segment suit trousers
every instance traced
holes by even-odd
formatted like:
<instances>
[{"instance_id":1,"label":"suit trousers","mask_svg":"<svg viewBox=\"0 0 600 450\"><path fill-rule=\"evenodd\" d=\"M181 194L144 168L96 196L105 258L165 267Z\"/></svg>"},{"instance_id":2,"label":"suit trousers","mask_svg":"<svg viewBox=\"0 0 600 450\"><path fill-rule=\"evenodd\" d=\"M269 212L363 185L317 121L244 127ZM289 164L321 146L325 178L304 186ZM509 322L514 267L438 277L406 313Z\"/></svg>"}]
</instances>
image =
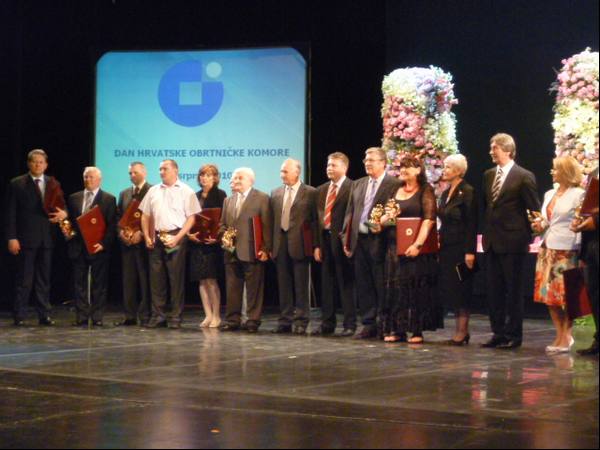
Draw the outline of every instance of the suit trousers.
<instances>
[{"instance_id":1,"label":"suit trousers","mask_svg":"<svg viewBox=\"0 0 600 450\"><path fill-rule=\"evenodd\" d=\"M356 293L358 300L358 305L364 327L373 328L377 326L377 319L385 297L384 275L385 269L385 259L380 260L373 257L371 250L372 245L376 245L372 241L378 237L363 234L359 234L354 257L353 255L354 263L356 286Z\"/></svg>"},{"instance_id":2,"label":"suit trousers","mask_svg":"<svg viewBox=\"0 0 600 450\"><path fill-rule=\"evenodd\" d=\"M322 328L327 329L335 329L337 324L336 313L336 304L341 303L344 317L343 325L344 329L356 329L356 310L355 301L354 278L350 264L347 258L343 252L341 244L336 246L332 245L334 239L338 239L337 236L333 236L329 231L322 232L322 243L321 247L322 259L321 270L322 278L321 282L322 302L321 310L322 314Z\"/></svg>"},{"instance_id":3,"label":"suit trousers","mask_svg":"<svg viewBox=\"0 0 600 450\"><path fill-rule=\"evenodd\" d=\"M523 333L523 315L524 309L523 286L523 273L526 254L522 253L500 254L491 249L486 254L486 276L489 295L488 299L491 327L495 338L509 340L522 341Z\"/></svg>"},{"instance_id":4,"label":"suit trousers","mask_svg":"<svg viewBox=\"0 0 600 450\"><path fill-rule=\"evenodd\" d=\"M279 324L283 326L290 326L292 323L298 326L307 327L309 320L309 274L310 264L308 259L298 260L293 259L289 256L288 247L288 238L287 233L276 231L281 233L279 250L275 262L277 272L279 299L281 314L279 320Z\"/></svg>"},{"instance_id":5,"label":"suit trousers","mask_svg":"<svg viewBox=\"0 0 600 450\"><path fill-rule=\"evenodd\" d=\"M598 343L599 317L599 280L598 276L599 266L599 245L597 240L588 244L585 259L586 267L584 272L588 294L592 308L594 320L596 328L595 339Z\"/></svg>"},{"instance_id":6,"label":"suit trousers","mask_svg":"<svg viewBox=\"0 0 600 450\"><path fill-rule=\"evenodd\" d=\"M159 321L163 321L167 320L166 306L169 299L171 303L171 312L168 317L168 321L175 324L181 322L185 301L185 282L187 241L185 237L179 245L179 249L171 253L167 253L163 243L157 239L155 246L150 252L149 260L150 268L150 286L152 302L152 320Z\"/></svg>"},{"instance_id":7,"label":"suit trousers","mask_svg":"<svg viewBox=\"0 0 600 450\"><path fill-rule=\"evenodd\" d=\"M226 289L227 300L226 309L226 322L235 326L239 326L241 322L243 301L244 285L246 288L246 308L247 322L260 326L264 297L265 264L261 262L242 262L238 260L225 263Z\"/></svg>"},{"instance_id":8,"label":"suit trousers","mask_svg":"<svg viewBox=\"0 0 600 450\"><path fill-rule=\"evenodd\" d=\"M137 245L128 247L124 245L121 246L123 286L123 297L125 316L127 320L137 320L138 318L143 322L149 320L151 315L151 298L148 271L148 252L143 243Z\"/></svg>"},{"instance_id":9,"label":"suit trousers","mask_svg":"<svg viewBox=\"0 0 600 450\"><path fill-rule=\"evenodd\" d=\"M107 302L110 254L102 252L92 257L81 254L73 260L73 273L75 289L76 315L78 321L85 321L90 318L94 321L102 321ZM88 275L91 268L91 280L88 280ZM92 283L89 287L87 283ZM88 293L88 288L90 288L90 293Z\"/></svg>"},{"instance_id":10,"label":"suit trousers","mask_svg":"<svg viewBox=\"0 0 600 450\"><path fill-rule=\"evenodd\" d=\"M16 258L17 263L15 292L14 303L14 318L17 320L23 320L27 314L27 309L32 290L34 291L35 307L39 318L44 318L49 316L51 308L50 299L50 288L51 268L53 249L40 247L38 248L22 248L20 253Z\"/></svg>"}]
</instances>

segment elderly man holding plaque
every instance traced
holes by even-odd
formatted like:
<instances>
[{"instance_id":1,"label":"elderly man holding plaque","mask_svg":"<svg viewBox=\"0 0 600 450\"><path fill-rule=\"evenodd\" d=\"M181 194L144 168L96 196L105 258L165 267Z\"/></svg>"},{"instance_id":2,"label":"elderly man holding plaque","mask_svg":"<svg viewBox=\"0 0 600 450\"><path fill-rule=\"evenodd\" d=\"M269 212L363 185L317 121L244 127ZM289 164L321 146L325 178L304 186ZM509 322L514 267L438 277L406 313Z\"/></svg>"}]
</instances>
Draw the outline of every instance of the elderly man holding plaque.
<instances>
[{"instance_id":1,"label":"elderly man holding plaque","mask_svg":"<svg viewBox=\"0 0 600 450\"><path fill-rule=\"evenodd\" d=\"M142 229L147 247L150 252L150 281L152 301L152 317L147 326L150 328L165 327L180 329L185 297L185 272L187 241L187 235L195 221L194 215L202 211L194 190L180 180L178 165L174 160L167 159L160 163L160 175L162 183L151 187L139 207L142 212ZM165 307L170 297L171 303L171 312L168 320Z\"/></svg>"},{"instance_id":2,"label":"elderly man holding plaque","mask_svg":"<svg viewBox=\"0 0 600 450\"><path fill-rule=\"evenodd\" d=\"M29 152L27 159L29 173L12 179L8 187L7 200L8 209L5 215L5 226L9 252L16 257L16 279L14 299L14 326L23 326L30 294L34 291L37 312L40 325L50 326L55 324L50 315L51 308L50 299L50 282L52 255L55 244L56 228L52 225L66 218L64 197L57 180L44 174L48 166L48 157L44 150L36 149ZM49 202L54 197L56 202Z\"/></svg>"},{"instance_id":3,"label":"elderly man holding plaque","mask_svg":"<svg viewBox=\"0 0 600 450\"><path fill-rule=\"evenodd\" d=\"M225 251L225 266L227 301L225 322L221 324L220 331L236 331L240 330L244 287L247 294L247 315L246 330L250 333L256 333L260 325L264 295L265 262L272 247L272 219L268 195L253 188L255 177L253 170L248 168L239 168L234 171L231 183L233 195L224 200L220 231L222 246Z\"/></svg>"},{"instance_id":4,"label":"elderly man holding plaque","mask_svg":"<svg viewBox=\"0 0 600 450\"><path fill-rule=\"evenodd\" d=\"M301 182L300 178L301 170L301 162L288 158L281 166L280 174L284 185L271 193L271 206L274 218L273 231L273 256L277 270L280 309L281 313L278 326L272 331L276 333L291 333L305 335L309 320L309 281L310 259L313 255L317 237L316 224L316 189Z\"/></svg>"},{"instance_id":5,"label":"elderly man holding plaque","mask_svg":"<svg viewBox=\"0 0 600 450\"><path fill-rule=\"evenodd\" d=\"M120 193L118 202L119 222L118 226L121 245L123 299L125 319L114 324L118 326L133 326L138 324L145 325L149 322L151 311L151 302L148 269L148 255L143 242L143 235L141 229L141 213L138 208L151 186L146 180L147 172L145 165L140 162L132 162L129 167L129 176L132 185Z\"/></svg>"},{"instance_id":6,"label":"elderly man holding plaque","mask_svg":"<svg viewBox=\"0 0 600 450\"><path fill-rule=\"evenodd\" d=\"M103 326L103 317L107 301L110 253L116 234L116 200L114 196L101 190L102 174L99 168L93 167L86 167L83 174L84 190L73 194L69 197L67 206L70 220L73 224L75 235L71 236L63 230L68 240L68 254L73 264L73 273L75 290L76 312L76 320L73 325L78 326L87 325L91 319L94 326Z\"/></svg>"},{"instance_id":7,"label":"elderly man holding plaque","mask_svg":"<svg viewBox=\"0 0 600 450\"><path fill-rule=\"evenodd\" d=\"M387 156L384 150L378 147L372 147L366 150L363 162L367 176L355 181L346 212L344 226L345 241L344 250L346 256L353 258L359 310L362 316L363 329L354 337L359 340L378 336L377 318L385 296L384 275L385 251L385 238L379 233L373 233L371 227L379 222L384 212L384 206L386 202L397 190L401 182L396 178L386 174Z\"/></svg>"}]
</instances>

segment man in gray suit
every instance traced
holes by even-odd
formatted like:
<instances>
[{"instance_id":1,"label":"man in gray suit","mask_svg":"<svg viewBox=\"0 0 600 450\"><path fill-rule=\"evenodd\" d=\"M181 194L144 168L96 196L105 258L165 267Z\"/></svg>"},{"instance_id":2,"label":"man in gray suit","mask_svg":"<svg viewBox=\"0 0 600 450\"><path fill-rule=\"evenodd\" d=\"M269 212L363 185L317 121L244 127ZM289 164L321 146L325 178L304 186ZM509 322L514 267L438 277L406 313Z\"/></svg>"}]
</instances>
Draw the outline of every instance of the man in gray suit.
<instances>
[{"instance_id":1,"label":"man in gray suit","mask_svg":"<svg viewBox=\"0 0 600 450\"><path fill-rule=\"evenodd\" d=\"M143 242L143 235L141 230L131 235L121 228L118 235L121 242L123 297L125 319L114 324L118 326L133 326L138 324L138 318L141 325L145 326L151 318L151 303L148 270L148 253ZM129 167L129 174L132 185L120 193L118 201L118 220L125 213L134 199L141 202L151 186L146 180L147 172L145 165L140 162L132 162Z\"/></svg>"},{"instance_id":2,"label":"man in gray suit","mask_svg":"<svg viewBox=\"0 0 600 450\"><path fill-rule=\"evenodd\" d=\"M265 263L268 259L268 255L272 247L272 219L268 195L253 188L255 177L253 170L248 168L239 168L234 171L231 185L234 195L226 198L223 207L220 232L221 236L228 229L232 228L236 230L235 247L235 252L225 251L225 267L227 300L226 311L226 320L220 327L220 331L236 331L240 329L244 287L246 287L247 301L247 315L246 330L250 333L256 333L261 323L261 318L264 296ZM262 245L257 254L255 246L253 219L259 216L262 227Z\"/></svg>"},{"instance_id":3,"label":"man in gray suit","mask_svg":"<svg viewBox=\"0 0 600 450\"><path fill-rule=\"evenodd\" d=\"M344 227L344 233L350 232L350 239L344 250L347 256L353 258L359 307L362 318L363 328L354 338L361 339L369 338L377 336L377 319L384 295L384 278L385 242L382 235L371 233L369 228L365 224L369 219L373 207L379 204L383 205L393 196L400 186L400 181L396 178L386 174L387 159L385 151L378 147L371 147L365 151L364 165L367 176L355 181L346 212Z\"/></svg>"},{"instance_id":4,"label":"man in gray suit","mask_svg":"<svg viewBox=\"0 0 600 450\"><path fill-rule=\"evenodd\" d=\"M308 285L309 281L310 259L315 248L317 234L316 225L316 189L302 183L300 179L301 165L298 160L288 159L282 165L280 173L284 185L271 193L271 207L273 211L274 222L273 229L273 256L277 270L281 314L278 327L273 330L274 333L290 333L294 324L293 333L301 335L305 335L309 320L309 292Z\"/></svg>"}]
</instances>

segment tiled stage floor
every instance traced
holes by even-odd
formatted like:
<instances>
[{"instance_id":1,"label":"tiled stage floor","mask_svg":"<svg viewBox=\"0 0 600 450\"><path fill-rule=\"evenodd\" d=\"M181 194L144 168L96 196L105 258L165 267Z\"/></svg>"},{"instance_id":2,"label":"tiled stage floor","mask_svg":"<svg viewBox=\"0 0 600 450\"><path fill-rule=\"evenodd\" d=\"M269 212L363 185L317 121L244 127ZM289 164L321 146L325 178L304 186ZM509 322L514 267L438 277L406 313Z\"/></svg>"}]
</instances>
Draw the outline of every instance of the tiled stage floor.
<instances>
[{"instance_id":1,"label":"tiled stage floor","mask_svg":"<svg viewBox=\"0 0 600 450\"><path fill-rule=\"evenodd\" d=\"M126 448L130 447L221 448L419 447L461 448L598 448L598 359L567 355L548 357L543 350L553 335L550 320L527 320L524 346L516 351L485 350L478 345L488 338L488 323L484 316L474 316L471 345L459 348L440 344L451 335L452 319L447 319L447 330L425 335L429 342L423 346L332 338L276 336L269 333L277 321L274 315L267 316L259 335L198 330L199 313L190 312L182 330L127 328L82 329L69 327L71 317L66 311L58 314L58 327L51 329L37 327L13 328L7 314L0 319L0 447L5 448ZM592 329L576 329L576 349L589 345ZM112 313L104 322L111 323L120 317Z\"/></svg>"}]
</instances>

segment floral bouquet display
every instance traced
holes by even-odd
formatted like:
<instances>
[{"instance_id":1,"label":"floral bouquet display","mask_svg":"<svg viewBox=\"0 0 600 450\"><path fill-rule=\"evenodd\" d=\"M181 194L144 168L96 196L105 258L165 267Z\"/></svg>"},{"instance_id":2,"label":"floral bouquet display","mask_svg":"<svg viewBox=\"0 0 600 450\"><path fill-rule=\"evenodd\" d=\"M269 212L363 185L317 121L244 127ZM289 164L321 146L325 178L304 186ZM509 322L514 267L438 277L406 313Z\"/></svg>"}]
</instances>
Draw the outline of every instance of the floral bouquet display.
<instances>
[{"instance_id":1,"label":"floral bouquet display","mask_svg":"<svg viewBox=\"0 0 600 450\"><path fill-rule=\"evenodd\" d=\"M598 154L599 142L598 133L599 121L598 117L599 109L599 52L591 52L589 48L583 52L562 61L563 66L558 74L556 82L552 85L551 90L557 93L556 104L554 108L555 116L552 125L555 132L556 156L562 156L570 155L579 161L586 175L593 171L598 165Z\"/></svg>"},{"instance_id":2,"label":"floral bouquet display","mask_svg":"<svg viewBox=\"0 0 600 450\"><path fill-rule=\"evenodd\" d=\"M400 159L406 154L414 154L424 161L428 180L435 188L438 195L442 192L444 187L440 182L445 156L459 152L456 136L456 119L450 108L459 102L454 95L451 75L434 66L427 68L408 68L396 70L384 78L382 88L384 100L381 111L383 120L384 135L382 145L388 156L388 174L398 176Z\"/></svg>"}]
</instances>

